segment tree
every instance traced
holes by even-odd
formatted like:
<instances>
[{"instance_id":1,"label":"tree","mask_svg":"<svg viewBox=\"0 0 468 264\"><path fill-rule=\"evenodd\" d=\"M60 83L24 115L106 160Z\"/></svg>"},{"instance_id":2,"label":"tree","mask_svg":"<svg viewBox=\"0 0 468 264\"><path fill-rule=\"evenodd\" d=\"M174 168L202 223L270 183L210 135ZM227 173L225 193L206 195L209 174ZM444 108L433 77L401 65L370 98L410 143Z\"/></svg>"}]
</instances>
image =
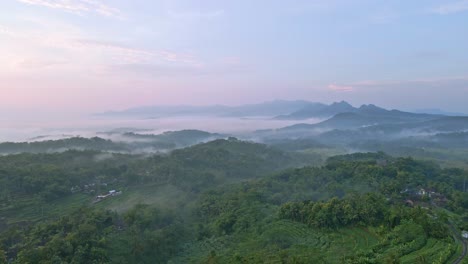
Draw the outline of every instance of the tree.
<instances>
[{"instance_id":1,"label":"tree","mask_svg":"<svg viewBox=\"0 0 468 264\"><path fill-rule=\"evenodd\" d=\"M0 251L0 264L6 264L7 262L7 258L5 253L1 248Z\"/></svg>"}]
</instances>

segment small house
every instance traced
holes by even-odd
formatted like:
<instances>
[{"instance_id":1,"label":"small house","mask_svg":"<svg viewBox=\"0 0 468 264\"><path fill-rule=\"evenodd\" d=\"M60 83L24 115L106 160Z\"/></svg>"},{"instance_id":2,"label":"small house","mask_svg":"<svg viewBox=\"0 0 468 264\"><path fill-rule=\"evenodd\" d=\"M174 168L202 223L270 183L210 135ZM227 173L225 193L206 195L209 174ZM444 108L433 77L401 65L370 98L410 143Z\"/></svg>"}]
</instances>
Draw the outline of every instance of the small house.
<instances>
[{"instance_id":1,"label":"small house","mask_svg":"<svg viewBox=\"0 0 468 264\"><path fill-rule=\"evenodd\" d=\"M422 188L416 193L416 194L420 196L424 196L428 194L426 190Z\"/></svg>"}]
</instances>

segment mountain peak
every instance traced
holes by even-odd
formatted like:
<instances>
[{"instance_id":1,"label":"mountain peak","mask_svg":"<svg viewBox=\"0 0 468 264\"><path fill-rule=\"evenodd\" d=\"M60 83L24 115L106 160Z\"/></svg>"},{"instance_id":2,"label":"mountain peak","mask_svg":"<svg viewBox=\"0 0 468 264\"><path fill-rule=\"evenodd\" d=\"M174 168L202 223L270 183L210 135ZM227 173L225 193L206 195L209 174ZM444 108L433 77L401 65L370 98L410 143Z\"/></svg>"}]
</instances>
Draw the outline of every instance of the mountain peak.
<instances>
[{"instance_id":1,"label":"mountain peak","mask_svg":"<svg viewBox=\"0 0 468 264\"><path fill-rule=\"evenodd\" d=\"M352 107L352 105L347 102L343 100L339 102L334 102L329 106L341 106Z\"/></svg>"},{"instance_id":2,"label":"mountain peak","mask_svg":"<svg viewBox=\"0 0 468 264\"><path fill-rule=\"evenodd\" d=\"M358 110L361 112L372 113L382 113L387 112L389 111L385 109L377 106L373 104L369 104L367 105L365 104L358 108Z\"/></svg>"},{"instance_id":3,"label":"mountain peak","mask_svg":"<svg viewBox=\"0 0 468 264\"><path fill-rule=\"evenodd\" d=\"M332 115L342 112L351 112L357 110L353 106L345 101L340 101L342 102L335 102L328 106L328 111L338 111Z\"/></svg>"},{"instance_id":4,"label":"mountain peak","mask_svg":"<svg viewBox=\"0 0 468 264\"><path fill-rule=\"evenodd\" d=\"M384 109L373 104L364 104L358 109L377 109L381 110Z\"/></svg>"}]
</instances>

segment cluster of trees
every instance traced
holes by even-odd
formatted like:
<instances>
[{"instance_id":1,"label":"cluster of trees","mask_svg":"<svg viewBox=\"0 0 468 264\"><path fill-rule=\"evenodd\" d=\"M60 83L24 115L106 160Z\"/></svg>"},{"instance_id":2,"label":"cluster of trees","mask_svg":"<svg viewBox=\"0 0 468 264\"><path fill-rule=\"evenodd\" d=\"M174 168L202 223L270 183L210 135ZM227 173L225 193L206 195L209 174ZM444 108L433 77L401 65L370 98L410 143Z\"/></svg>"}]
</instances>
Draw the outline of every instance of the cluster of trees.
<instances>
[{"instance_id":1,"label":"cluster of trees","mask_svg":"<svg viewBox=\"0 0 468 264\"><path fill-rule=\"evenodd\" d=\"M393 158L381 153L375 154L358 154L334 157L322 168L308 167L283 171L270 176L220 188L214 191L206 192L200 197L196 211L199 224L197 230L199 239L229 235L240 241L234 247L243 247L244 243L252 247L252 254L261 259L264 253L271 256L266 245L280 244L280 249L289 252L298 241L290 237L294 230L268 232L269 226L280 219L303 223L315 229L332 231L350 228L374 228L382 240L377 246L364 252L356 252L343 260L347 263L382 263L399 259L403 256L418 250L431 240L442 241L446 247L436 258L444 264L455 252L456 246L447 227L447 216L439 211L416 206L410 207L403 204L408 193L402 192L406 189L418 190L422 187L440 192L448 197L447 208L462 215L468 211L461 204L462 196L466 197L461 185L466 172L459 169L443 169L430 162L419 161L409 158ZM270 243L261 244L262 238L267 231ZM226 256L222 257L219 253L209 259L230 260ZM287 259L301 259L295 250ZM324 253L316 252L317 260ZM422 258L430 259L435 259L427 256ZM426 206L432 206L427 201Z\"/></svg>"},{"instance_id":2,"label":"cluster of trees","mask_svg":"<svg viewBox=\"0 0 468 264\"><path fill-rule=\"evenodd\" d=\"M12 229L5 233L0 240L3 248L7 249L8 258L15 259L14 263L106 263L109 259L106 253L106 241L103 239L107 233L112 232L115 220L117 216L113 213L104 211L104 212L82 209L70 215L63 217L59 220L44 224L39 224L29 229L23 230L19 228Z\"/></svg>"},{"instance_id":3,"label":"cluster of trees","mask_svg":"<svg viewBox=\"0 0 468 264\"><path fill-rule=\"evenodd\" d=\"M165 263L182 249L184 242L189 239L189 230L180 214L143 204L138 204L122 215L121 223L117 231L106 237L108 241L107 245L107 253L112 263Z\"/></svg>"},{"instance_id":4,"label":"cluster of trees","mask_svg":"<svg viewBox=\"0 0 468 264\"><path fill-rule=\"evenodd\" d=\"M32 153L46 153L61 152L72 149L77 150L111 151L128 151L124 144L119 143L97 137L90 138L76 137L57 140L51 140L32 142L22 142L18 143L14 142L8 142L0 143L0 153L7 154Z\"/></svg>"},{"instance_id":5,"label":"cluster of trees","mask_svg":"<svg viewBox=\"0 0 468 264\"><path fill-rule=\"evenodd\" d=\"M213 139L225 137L225 136L197 130L184 130L180 131L172 131L157 135L151 134L139 134L131 132L103 132L98 134L110 139L105 139L101 137L93 137L91 138L63 136L68 138L53 140L47 140L27 142L6 142L0 143L0 154L40 153L48 153L63 152L67 150L83 150L104 151L134 153L153 153L161 151L165 151L189 146ZM39 136L38 140L42 139Z\"/></svg>"},{"instance_id":6,"label":"cluster of trees","mask_svg":"<svg viewBox=\"0 0 468 264\"><path fill-rule=\"evenodd\" d=\"M95 210L88 208L82 208L71 214L54 221L40 224L24 229L17 227L9 230L0 236L0 247L7 251L0 251L0 264L4 259L13 260L13 263L157 263L164 263L180 249L181 241L186 235L185 228L181 221L173 213L165 211L146 205L137 205L129 211L121 215L105 210Z\"/></svg>"},{"instance_id":7,"label":"cluster of trees","mask_svg":"<svg viewBox=\"0 0 468 264\"><path fill-rule=\"evenodd\" d=\"M18 201L19 198L27 196L41 200L49 201L71 195L70 189L74 186L82 186L88 184L103 182L108 182L123 179L128 171L127 163L137 158L128 155L112 154L104 154L99 152L89 151L68 151L63 153L47 154L26 154L11 155L0 157L0 203L13 204Z\"/></svg>"},{"instance_id":8,"label":"cluster of trees","mask_svg":"<svg viewBox=\"0 0 468 264\"><path fill-rule=\"evenodd\" d=\"M218 140L175 151L166 155L156 155L149 157L134 155L114 154L91 151L78 151L72 150L61 153L43 154L20 154L0 157L0 201L14 202L16 197L28 196L36 196L49 201L71 195L70 189L75 186L81 187L90 184L108 183L117 181L124 186L152 183L177 185L186 191L197 192L223 183L258 177L264 174L292 166L299 166L313 162L315 157L288 154L268 147L264 145L244 142L236 140Z\"/></svg>"},{"instance_id":9,"label":"cluster of trees","mask_svg":"<svg viewBox=\"0 0 468 264\"><path fill-rule=\"evenodd\" d=\"M434 216L430 216L426 210L420 207L412 208L399 204L391 204L383 195L375 193L369 193L360 195L351 195L343 199L333 198L327 201L317 202L308 201L300 202L291 202L283 204L279 210L279 218L301 222L310 226L318 228L328 228L335 229L348 226L383 226L389 229L393 229L405 221L412 221L421 226L427 236L430 236L438 239L447 237L448 233L444 220L435 220Z\"/></svg>"},{"instance_id":10,"label":"cluster of trees","mask_svg":"<svg viewBox=\"0 0 468 264\"><path fill-rule=\"evenodd\" d=\"M382 153L345 155L332 158L322 167L307 167L282 170L287 167L299 166L316 161L314 157L286 153L266 146L231 139L214 141L175 151L166 155L143 156L112 154L89 151L71 151L53 154L25 154L0 157L0 212L18 200L11 198L28 196L49 201L71 195L70 187L96 182L114 182L135 188L152 184L156 186L169 185L189 194L185 201L188 205L181 208L162 209L149 205L139 205L120 213L88 208L83 208L69 215L27 225L4 226L0 217L0 261L11 260L15 263L164 263L170 261L177 263L196 262L221 263L259 261L273 257L286 263L305 262L312 259L325 263L328 259L319 249L309 245L307 231L303 237L295 228L311 229L329 239L334 232L348 228L361 227L372 228L381 241L369 252L357 252L345 259L351 263L370 258L376 263L383 263L384 259L398 258L421 247L430 239L441 241L447 245L453 244L444 216L419 207L411 208L402 205L405 198L404 189L430 188L448 197L446 208L457 214L467 214L468 204L463 182L468 172L458 169L444 169L430 162L417 161L410 158L393 158ZM447 256L454 252L447 247Z\"/></svg>"},{"instance_id":11,"label":"cluster of trees","mask_svg":"<svg viewBox=\"0 0 468 264\"><path fill-rule=\"evenodd\" d=\"M314 155L303 155L283 152L265 145L241 141L234 139L222 140L220 139L186 148L173 151L170 155L164 156L158 155L137 161L129 166L132 173L128 175L128 180L135 184L147 183L170 184L175 185L186 191L195 192L199 192L226 183L230 183L242 180L258 178L266 174L281 170L290 167L299 167L308 164L316 164L320 160Z\"/></svg>"},{"instance_id":12,"label":"cluster of trees","mask_svg":"<svg viewBox=\"0 0 468 264\"><path fill-rule=\"evenodd\" d=\"M374 226L383 223L388 214L388 205L384 196L373 193L368 193L363 195L354 195L346 199L333 198L325 202L314 202L310 201L300 202L290 202L285 204L280 207L279 214L280 218L301 222L317 228L338 228L353 225Z\"/></svg>"}]
</instances>

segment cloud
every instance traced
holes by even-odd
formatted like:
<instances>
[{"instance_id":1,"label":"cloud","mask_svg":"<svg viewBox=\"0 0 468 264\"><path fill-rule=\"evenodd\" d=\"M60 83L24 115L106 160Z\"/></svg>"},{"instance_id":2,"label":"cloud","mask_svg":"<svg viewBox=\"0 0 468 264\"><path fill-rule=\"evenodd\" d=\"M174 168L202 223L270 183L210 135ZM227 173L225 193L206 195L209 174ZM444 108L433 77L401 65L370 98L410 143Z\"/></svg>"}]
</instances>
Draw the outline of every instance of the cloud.
<instances>
[{"instance_id":1,"label":"cloud","mask_svg":"<svg viewBox=\"0 0 468 264\"><path fill-rule=\"evenodd\" d=\"M184 65L168 65L153 63L124 63L120 64L114 64L105 66L101 69L101 73L106 74L113 74L124 75L132 74L141 75L145 75L153 77L172 76L177 76L182 75L186 76L199 75L203 73L203 71L201 68L197 68Z\"/></svg>"},{"instance_id":2,"label":"cloud","mask_svg":"<svg viewBox=\"0 0 468 264\"><path fill-rule=\"evenodd\" d=\"M126 75L130 74L140 76L147 76L152 78L157 77L165 77L182 76L186 77L193 76L205 76L209 75L214 76L243 74L249 71L244 65L234 65L222 63L212 63L205 65L196 66L184 64L166 64L154 62L155 63L132 63L124 64L126 63L106 65L101 68L101 74L108 74Z\"/></svg>"},{"instance_id":3,"label":"cloud","mask_svg":"<svg viewBox=\"0 0 468 264\"><path fill-rule=\"evenodd\" d=\"M123 15L119 9L106 5L96 0L16 0L19 2L31 5L34 5L46 7L54 9L58 9L80 15L84 13L95 13L107 17L112 17L122 19Z\"/></svg>"},{"instance_id":4,"label":"cloud","mask_svg":"<svg viewBox=\"0 0 468 264\"><path fill-rule=\"evenodd\" d=\"M341 85L331 84L326 87L330 90L338 92L350 92L354 91L354 87L345 85Z\"/></svg>"},{"instance_id":5,"label":"cloud","mask_svg":"<svg viewBox=\"0 0 468 264\"><path fill-rule=\"evenodd\" d=\"M225 57L218 60L205 63L163 63L156 61L141 63L124 63L107 65L100 69L102 74L129 74L144 75L152 77L171 76L195 76L216 75L214 76L237 74L242 74L253 71L247 65L242 63L240 57Z\"/></svg>"},{"instance_id":6,"label":"cloud","mask_svg":"<svg viewBox=\"0 0 468 264\"><path fill-rule=\"evenodd\" d=\"M185 64L195 66L201 65L201 62L197 61L192 55L163 50L157 50L159 51L135 48L120 43L88 39L78 39L73 42L80 47L99 49L105 52L113 53L118 56L114 57L116 61L119 61L125 64L133 63L138 64L153 62L165 62Z\"/></svg>"},{"instance_id":7,"label":"cloud","mask_svg":"<svg viewBox=\"0 0 468 264\"><path fill-rule=\"evenodd\" d=\"M52 23L49 21L40 21L32 20L36 24L41 24L40 30L31 30L22 32L0 25L0 38L4 35L9 38L7 44L11 47L10 52L4 51L0 53L4 59L3 68L8 67L12 71L20 70L48 68L60 64L68 64L67 69L91 69L114 66L137 65L149 65L156 64L159 68L167 67L171 70L175 68L187 68L191 69L202 68L205 63L193 55L185 52L162 49L149 49L136 47L129 44L90 38L81 30L58 23ZM137 69L146 68L149 66L138 66ZM43 52L53 49L54 53ZM16 50L13 54L11 50Z\"/></svg>"},{"instance_id":8,"label":"cloud","mask_svg":"<svg viewBox=\"0 0 468 264\"><path fill-rule=\"evenodd\" d=\"M62 60L57 60L29 59L23 59L25 60L21 60L18 64L19 67L27 69L35 69L46 68L54 66L67 64L67 62Z\"/></svg>"},{"instance_id":9,"label":"cloud","mask_svg":"<svg viewBox=\"0 0 468 264\"><path fill-rule=\"evenodd\" d=\"M468 0L463 0L455 2L454 2L442 5L437 7L430 10L431 13L433 13L441 15L445 15L467 11L468 11Z\"/></svg>"}]
</instances>

